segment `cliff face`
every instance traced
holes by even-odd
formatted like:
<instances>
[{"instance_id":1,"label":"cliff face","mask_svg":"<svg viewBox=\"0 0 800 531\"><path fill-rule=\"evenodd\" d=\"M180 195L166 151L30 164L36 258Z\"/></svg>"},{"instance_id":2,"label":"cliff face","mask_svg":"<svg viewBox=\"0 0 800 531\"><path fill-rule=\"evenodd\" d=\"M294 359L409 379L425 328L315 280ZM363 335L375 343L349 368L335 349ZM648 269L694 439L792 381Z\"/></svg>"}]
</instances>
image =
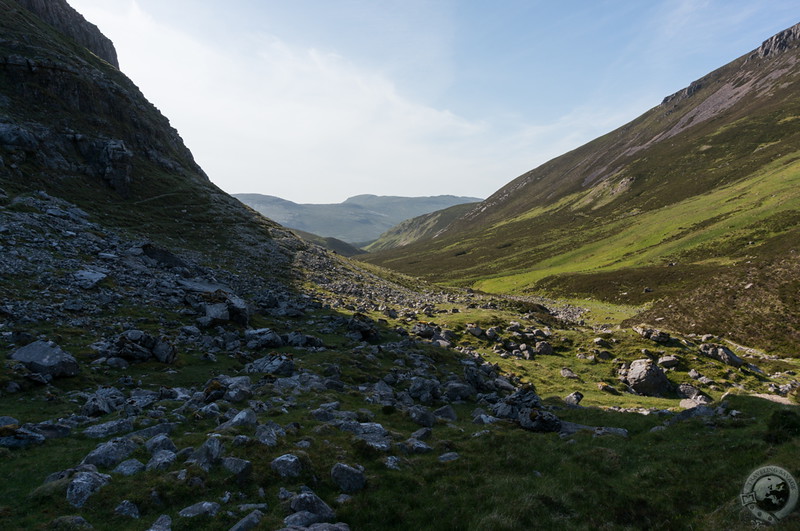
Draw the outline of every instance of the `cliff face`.
<instances>
[{"instance_id":1,"label":"cliff face","mask_svg":"<svg viewBox=\"0 0 800 531\"><path fill-rule=\"evenodd\" d=\"M755 54L760 57L765 57L779 53L800 45L800 23L783 31L764 41Z\"/></svg>"},{"instance_id":2,"label":"cliff face","mask_svg":"<svg viewBox=\"0 0 800 531\"><path fill-rule=\"evenodd\" d=\"M152 176L160 174L176 175L197 183L207 183L207 178L167 119L146 99L132 82L109 63L116 60L112 43L62 0L0 0L0 105L0 172L20 185L38 182L43 187L65 181L65 177L100 180L123 196L141 196L159 188ZM99 43L91 52L78 39ZM53 27L67 27L68 36Z\"/></svg>"},{"instance_id":3,"label":"cliff face","mask_svg":"<svg viewBox=\"0 0 800 531\"><path fill-rule=\"evenodd\" d=\"M98 28L87 20L64 0L17 0L20 5L39 16L41 19L112 65L119 68L116 51L112 41L102 34Z\"/></svg>"}]
</instances>

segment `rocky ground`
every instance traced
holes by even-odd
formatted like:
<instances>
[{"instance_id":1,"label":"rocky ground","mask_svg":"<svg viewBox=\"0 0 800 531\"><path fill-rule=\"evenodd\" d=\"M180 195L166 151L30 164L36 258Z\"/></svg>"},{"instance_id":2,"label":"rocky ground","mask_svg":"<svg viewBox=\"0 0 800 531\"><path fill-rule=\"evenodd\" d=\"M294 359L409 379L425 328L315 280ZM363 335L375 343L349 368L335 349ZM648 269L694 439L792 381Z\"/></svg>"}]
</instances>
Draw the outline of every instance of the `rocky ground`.
<instances>
[{"instance_id":1,"label":"rocky ground","mask_svg":"<svg viewBox=\"0 0 800 531\"><path fill-rule=\"evenodd\" d=\"M416 456L435 454L440 464L465 460L440 434L454 430L473 438L510 425L535 433L557 433L566 442L580 432L599 437L629 437L628 429L612 426L593 426L561 419L561 410L580 408L585 396L597 407L663 417L655 432L692 417L734 419L741 414L726 403L725 393L760 393L793 401L800 384L790 362L733 350L714 337L677 338L651 328L595 330L581 321L579 308L548 309L539 304L438 289L398 277L392 281L275 231L275 240L255 254L238 253L239 269L215 266L210 257L165 248L103 227L74 205L42 193L11 197L4 195L0 218L0 349L5 355L0 383L0 444L6 456L71 447L70 460L50 469L37 468L33 498L54 506L49 525L70 528L119 526L152 530L181 529L195 520L212 529L274 528L278 517L286 529L349 530L336 514L364 489L387 488L371 482L370 469L413 470ZM248 273L267 257L272 263L261 276ZM550 381L556 402L541 398ZM288 277L269 273L287 267L295 274ZM0 516L13 516L14 508L2 507Z\"/></svg>"}]
</instances>

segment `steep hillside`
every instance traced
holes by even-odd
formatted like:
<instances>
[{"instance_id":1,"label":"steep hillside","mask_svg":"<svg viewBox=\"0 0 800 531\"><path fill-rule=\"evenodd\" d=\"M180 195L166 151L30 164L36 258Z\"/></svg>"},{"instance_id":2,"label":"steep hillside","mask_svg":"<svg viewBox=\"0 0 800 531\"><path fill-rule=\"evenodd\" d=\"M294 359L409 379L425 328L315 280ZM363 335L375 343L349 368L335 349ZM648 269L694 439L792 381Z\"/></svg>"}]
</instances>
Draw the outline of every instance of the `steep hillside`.
<instances>
[{"instance_id":1,"label":"steep hillside","mask_svg":"<svg viewBox=\"0 0 800 531\"><path fill-rule=\"evenodd\" d=\"M434 238L454 221L475 207L475 203L466 203L412 218L402 222L384 233L375 241L365 247L366 251L372 252L400 247L419 241Z\"/></svg>"},{"instance_id":2,"label":"steep hillside","mask_svg":"<svg viewBox=\"0 0 800 531\"><path fill-rule=\"evenodd\" d=\"M299 204L276 197L258 194L234 194L236 198L257 211L285 226L326 237L332 237L356 245L368 243L376 239L384 232L404 220L459 204L480 201L475 198L451 196L409 197L362 195L352 197L341 203L335 204Z\"/></svg>"},{"instance_id":3,"label":"steep hillside","mask_svg":"<svg viewBox=\"0 0 800 531\"><path fill-rule=\"evenodd\" d=\"M593 298L625 305L653 304L649 317L684 330L726 333L739 340L794 353L800 350L800 325L797 300L783 296L796 284L800 169L800 26L795 26L765 41L762 46L689 85L634 121L517 178L449 226L437 239L363 258L426 279L496 292L544 292L563 297ZM717 301L712 294L733 293ZM758 325L752 324L752 313L759 314ZM775 272L765 279L763 271Z\"/></svg>"},{"instance_id":4,"label":"steep hillside","mask_svg":"<svg viewBox=\"0 0 800 531\"><path fill-rule=\"evenodd\" d=\"M17 0L18 4L37 15L40 19L49 24L79 44L117 68L119 68L116 51L113 43L92 24L65 2L46 0Z\"/></svg>"}]
</instances>

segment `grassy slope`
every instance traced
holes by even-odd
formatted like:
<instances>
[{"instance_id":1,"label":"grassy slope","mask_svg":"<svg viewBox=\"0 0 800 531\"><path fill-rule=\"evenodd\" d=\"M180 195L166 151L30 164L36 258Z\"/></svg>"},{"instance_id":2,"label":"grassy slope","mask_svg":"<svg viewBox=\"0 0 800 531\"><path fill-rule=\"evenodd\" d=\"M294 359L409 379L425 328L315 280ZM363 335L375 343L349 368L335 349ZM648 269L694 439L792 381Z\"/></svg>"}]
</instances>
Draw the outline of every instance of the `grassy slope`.
<instances>
[{"instance_id":1,"label":"grassy slope","mask_svg":"<svg viewBox=\"0 0 800 531\"><path fill-rule=\"evenodd\" d=\"M779 308L760 306L752 310L768 323L788 321L784 330L744 329L744 317L715 310L714 292L735 286L744 287L755 270L775 269L779 273L760 287L772 294L751 300L765 305L792 282L800 208L800 144L797 51L792 49L772 62L742 58L700 80L703 88L691 97L661 105L627 125L518 178L454 224L437 239L360 258L441 283L472 287L496 293L545 293L552 296L593 299L629 305L655 304L650 317L665 317L670 325L696 332L713 323L716 334L728 328L738 340L797 353L800 345L797 301L788 300ZM751 89L732 106L700 122L701 111L736 86ZM658 142L691 115L698 123ZM683 318L666 309L680 299Z\"/></svg>"},{"instance_id":2,"label":"grassy slope","mask_svg":"<svg viewBox=\"0 0 800 531\"><path fill-rule=\"evenodd\" d=\"M473 208L477 203L466 203L409 219L403 222L382 234L377 240L366 246L365 250L372 252L408 245L417 241L433 238L456 219Z\"/></svg>"}]
</instances>

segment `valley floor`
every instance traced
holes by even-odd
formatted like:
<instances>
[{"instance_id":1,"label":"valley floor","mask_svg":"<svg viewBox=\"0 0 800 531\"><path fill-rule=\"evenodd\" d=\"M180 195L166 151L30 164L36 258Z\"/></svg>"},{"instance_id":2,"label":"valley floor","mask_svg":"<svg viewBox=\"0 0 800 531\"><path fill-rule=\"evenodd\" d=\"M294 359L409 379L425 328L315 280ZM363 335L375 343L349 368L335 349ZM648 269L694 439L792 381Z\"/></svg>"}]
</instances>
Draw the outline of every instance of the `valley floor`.
<instances>
[{"instance_id":1,"label":"valley floor","mask_svg":"<svg viewBox=\"0 0 800 531\"><path fill-rule=\"evenodd\" d=\"M620 326L629 309L491 297L459 290L445 290L385 271L356 265L290 239L267 250L274 262L291 261L294 278L255 272L263 263L239 253L228 262L164 247L99 226L78 208L42 193L10 198L0 212L0 350L4 355L0 384L0 524L3 529L284 529L751 529L755 518L738 498L748 475L758 467L776 464L800 479L800 415L797 408L799 362L739 347L714 336L682 336L651 328ZM776 528L797 528L800 518L796 510Z\"/></svg>"}]
</instances>

